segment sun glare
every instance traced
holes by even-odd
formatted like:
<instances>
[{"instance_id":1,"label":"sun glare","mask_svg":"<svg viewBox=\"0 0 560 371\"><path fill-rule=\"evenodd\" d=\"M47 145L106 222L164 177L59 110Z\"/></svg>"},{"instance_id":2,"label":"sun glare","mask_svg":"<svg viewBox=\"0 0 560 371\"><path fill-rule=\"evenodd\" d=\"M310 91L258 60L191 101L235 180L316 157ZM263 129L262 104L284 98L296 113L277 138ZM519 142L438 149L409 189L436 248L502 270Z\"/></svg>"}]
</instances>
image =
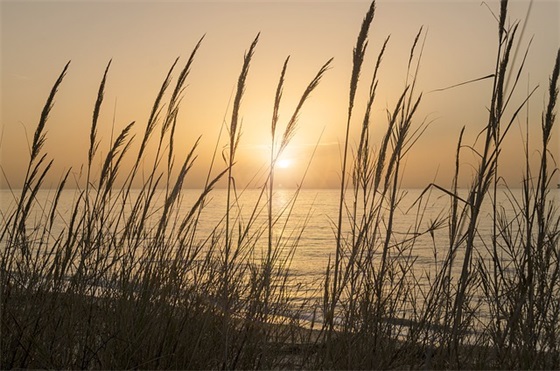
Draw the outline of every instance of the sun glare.
<instances>
[{"instance_id":1,"label":"sun glare","mask_svg":"<svg viewBox=\"0 0 560 371\"><path fill-rule=\"evenodd\" d=\"M279 161L278 159L277 166L280 168L287 168L291 166L292 161L288 159L280 159Z\"/></svg>"}]
</instances>

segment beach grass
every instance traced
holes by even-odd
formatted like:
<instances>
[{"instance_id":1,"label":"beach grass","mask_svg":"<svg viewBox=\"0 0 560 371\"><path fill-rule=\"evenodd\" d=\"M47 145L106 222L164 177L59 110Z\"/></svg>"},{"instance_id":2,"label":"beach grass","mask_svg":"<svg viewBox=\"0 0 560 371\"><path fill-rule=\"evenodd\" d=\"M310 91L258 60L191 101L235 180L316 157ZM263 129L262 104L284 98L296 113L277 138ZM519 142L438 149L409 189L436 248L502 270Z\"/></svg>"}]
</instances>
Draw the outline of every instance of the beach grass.
<instances>
[{"instance_id":1,"label":"beach grass","mask_svg":"<svg viewBox=\"0 0 560 371\"><path fill-rule=\"evenodd\" d=\"M107 64L94 102L84 186L78 187L68 215L60 229L60 197L68 188L70 170L64 173L44 204L37 199L54 160L44 151L49 115L72 64L66 64L52 87L34 133L25 178L21 189L11 189L14 207L0 215L1 331L0 368L116 369L560 369L560 213L550 194L557 168L551 145L557 103L560 51L553 62L547 99L537 133L528 121L523 148L526 159L521 199L508 191L508 212L496 195L500 187L509 190L499 171L502 144L534 92L515 107L510 98L518 86L528 50L514 71L514 49L519 38L518 21L508 26L507 1L502 1L497 22L497 46L487 120L480 128L479 142L464 143L465 127L458 134L455 170L450 188L430 183L410 209L417 217L405 234L394 226L406 190L401 187L405 161L431 122L417 115L423 98L417 84L426 32L421 28L411 43L405 81L397 100L387 107L387 122L372 122L371 111L383 73L383 56L391 44L388 36L377 53L368 90L361 89L362 66L369 56L368 37L377 10L373 1L363 20L352 56L347 119L341 129L344 135L337 220L333 222L333 254L318 286L303 288L289 269L306 224L291 223L301 187L295 189L289 202L281 208L273 208L276 163L296 134L300 114L332 64L328 59L309 80L282 131L279 114L284 86L289 83L289 56L282 65L272 108L269 164L248 214L242 214L240 204L244 190L236 185L236 151L240 142L244 93L254 53L258 53L258 33L243 58L227 130L223 169L212 163L207 173L205 185L186 213L183 209L183 191L196 158L200 138L186 151L184 161L176 163L175 126L191 68L204 38L200 39L181 69L178 58L166 73L137 145L131 130L143 124L131 122L115 136L105 156L99 152L98 123L112 63ZM228 186L222 219L205 235L198 227L208 201L220 180ZM416 241L430 235L434 244L434 262L425 271L416 269ZM458 178L464 170L461 159L466 151L476 154L475 172L464 195L458 188ZM426 208L434 192L450 199L435 220L425 220ZM480 234L483 203L491 202L491 237ZM541 136L538 166L530 161L529 135ZM354 110L355 98L365 90L367 106L361 118ZM320 303L300 299L300 290L322 291ZM373 124L385 128L380 136L373 136ZM153 146L155 155L147 165L145 155ZM353 125L359 126L359 138L351 138ZM433 233L447 234L444 246ZM313 312L310 322L303 316Z\"/></svg>"}]
</instances>

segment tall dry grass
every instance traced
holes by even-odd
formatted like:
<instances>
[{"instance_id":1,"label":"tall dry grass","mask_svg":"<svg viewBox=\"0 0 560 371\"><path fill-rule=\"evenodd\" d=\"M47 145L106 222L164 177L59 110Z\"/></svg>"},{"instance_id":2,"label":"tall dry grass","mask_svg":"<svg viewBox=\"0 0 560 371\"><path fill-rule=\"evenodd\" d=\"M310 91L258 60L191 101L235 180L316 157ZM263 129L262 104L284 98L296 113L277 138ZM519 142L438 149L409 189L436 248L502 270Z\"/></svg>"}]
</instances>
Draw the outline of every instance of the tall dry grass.
<instances>
[{"instance_id":1,"label":"tall dry grass","mask_svg":"<svg viewBox=\"0 0 560 371\"><path fill-rule=\"evenodd\" d=\"M460 134L456 155L456 168L451 190L431 183L410 211L416 213L416 222L404 231L394 228L394 218L405 191L400 188L403 160L430 122L414 118L422 95L415 92L419 61L414 67L412 60L419 47L421 30L414 40L408 63L406 84L392 111L387 113L386 133L376 139L370 135L370 109L374 102L381 59L388 44L387 39L378 53L363 119L355 120L362 130L352 163L346 160L355 95L367 44L367 34L373 18L373 4L363 22L354 51L354 63L350 80L350 99L342 166L341 188L334 261L326 271L324 290L327 346L317 359L322 368L390 368L413 367L442 368L558 368L557 324L558 280L558 232L559 218L556 204L550 199L551 177L556 170L547 168L554 157L548 146L553 125L558 79L558 59L554 66L549 89L549 102L543 113L541 163L536 175L532 174L526 140L527 160L523 200L517 200L510 191L511 206L507 209L497 201L498 188L504 186L499 170L499 157L504 139L535 90L530 91L520 105L513 107L511 98L523 73L529 46L516 68L513 50L517 43L519 22L507 27L508 1L501 1L498 22L498 48L494 73L482 79L491 78L493 83L488 119L479 136L483 143L463 144L464 127ZM424 273L415 268L415 242L430 235L434 246L434 269ZM477 169L465 196L458 190L458 177L462 170L460 156L466 148L478 157ZM450 208L441 212L434 220L423 220L430 196L435 191L448 195ZM487 202L491 203L492 233L489 239L481 233L482 209ZM449 235L449 244L444 246L432 236L444 232ZM344 214L349 223L342 223Z\"/></svg>"},{"instance_id":2,"label":"tall dry grass","mask_svg":"<svg viewBox=\"0 0 560 371\"><path fill-rule=\"evenodd\" d=\"M374 21L375 3L371 4L361 25L353 53L343 151L338 214L334 224L334 255L326 268L321 287L307 288L323 291L319 312L311 301L301 299L289 267L305 229L290 223L301 187L294 191L292 199L280 209L273 207L276 163L294 137L301 112L331 65L328 60L307 85L284 126L278 117L288 76L289 56L283 63L271 108L270 160L257 197L246 215L240 210L244 191L236 183L236 152L240 141L243 94L260 35L253 40L243 59L232 106L223 168L216 170L214 161L208 170L206 185L185 212L182 188L188 184L200 137L188 148L176 148L174 137L185 86L203 41L202 37L180 71L176 59L164 77L136 148L132 132L137 123L130 123L116 136L104 157L99 152L98 126L105 91L110 85L110 62L106 65L93 106L84 187L77 189L68 220L62 217L59 202L68 185L69 169L44 204L37 197L54 162L44 150L49 114L70 67L68 63L51 89L35 131L22 190L12 190L14 207L1 215L1 368L59 368L296 369L457 368L560 369L559 321L560 311L560 213L550 194L553 175L558 171L551 147L558 90L560 51L554 63L540 129L540 148L529 148L529 136L535 135L527 113L526 136L523 145L526 161L521 200L500 177L500 152L514 122L518 120L535 90L529 91L522 103L514 107L511 98L524 71L528 51L516 62L519 22L508 27L508 1L502 1L497 19L497 51L492 88L487 120L480 128L479 142L464 143L465 127L459 132L454 173L450 189L431 183L407 212L414 213L414 223L403 230L395 225L407 193L401 186L405 160L431 122L417 115L423 98L417 84L425 35L422 28L412 41L401 94L386 112L386 122L374 121L371 114L382 79L384 54L392 46L387 36L377 54L367 90L360 89L368 48L369 30ZM198 227L214 188L221 179L228 185L222 219L205 235ZM465 150L476 154L476 171L465 194L458 186ZM417 243L431 238L434 254L433 265L421 269L417 263ZM429 220L427 209L435 192L449 199L448 206ZM491 236L481 233L484 205L491 204ZM359 91L365 91L365 109L361 118L354 107ZM508 204L498 203L499 188L506 186ZM530 154L536 150L540 156L538 167L530 164ZM311 330L301 318L312 312ZM145 154L152 149L155 156L146 165ZM379 137L374 136L374 125L384 129ZM360 136L354 140L350 134L356 125ZM126 157L133 160L130 168L124 167ZM141 188L132 187L141 178Z\"/></svg>"},{"instance_id":3,"label":"tall dry grass","mask_svg":"<svg viewBox=\"0 0 560 371\"><path fill-rule=\"evenodd\" d=\"M68 221L62 218L58 202L67 185L70 171L66 172L53 195L42 205L37 197L53 161L42 151L49 113L69 66L65 67L52 89L35 132L26 178L20 194L14 194L15 208L2 216L2 368L195 368L274 368L284 362L277 354L298 340L293 334L299 320L293 308L294 292L288 270L298 239L288 245L286 239L276 238L264 251L258 242L268 228L270 236L281 220L288 229L291 209L273 210L270 205L268 223L263 225L257 218L268 200L262 197L253 207L252 217L248 222L241 219L238 208L239 191L234 182L235 151L239 141L240 104L257 36L244 60L230 125L230 155L225 167L213 175L209 171L207 184L189 210L183 211L182 192L195 159L199 139L186 151L185 159L177 165L176 153L185 152L174 147L174 135L185 85L202 40L197 43L183 68L179 71L172 89L177 59L170 68L157 95L136 153L131 152L134 139L130 132L135 123L128 124L116 137L97 170L92 165L99 156L97 130L105 90L109 83L110 62L105 69L94 105L87 158L85 189L77 189ZM215 226L210 235L201 235L197 228L206 201L218 181L227 175L229 187L227 205L223 220ZM284 133L278 155L290 142L300 112L331 61L323 66L305 91ZM153 148L156 152L151 164L145 164L145 153ZM262 188L273 191L273 180L265 179ZM129 170L122 166L127 155L134 160ZM133 182L142 175L141 188L133 188ZM275 172L273 162L268 173ZM125 186L116 187L117 179Z\"/></svg>"}]
</instances>

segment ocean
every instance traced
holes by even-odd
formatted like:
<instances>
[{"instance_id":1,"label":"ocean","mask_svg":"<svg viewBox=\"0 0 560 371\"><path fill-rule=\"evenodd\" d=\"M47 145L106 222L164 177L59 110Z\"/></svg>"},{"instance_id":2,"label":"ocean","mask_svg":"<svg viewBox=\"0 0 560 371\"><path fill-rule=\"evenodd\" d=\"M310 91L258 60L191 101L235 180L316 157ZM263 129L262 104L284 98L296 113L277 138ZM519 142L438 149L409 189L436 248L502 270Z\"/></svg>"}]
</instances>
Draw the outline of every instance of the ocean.
<instances>
[{"instance_id":1,"label":"ocean","mask_svg":"<svg viewBox=\"0 0 560 371\"><path fill-rule=\"evenodd\" d=\"M331 189L303 189L298 192L288 189L276 189L273 198L273 245L282 257L293 251L289 268L290 286L298 287L298 301L320 302L323 294L322 289L328 265L333 263L336 249L336 232L340 191ZM429 195L421 189L404 189L399 192L399 201L391 226L392 232L389 244L399 257L413 263L412 270L420 288L429 286L447 256L450 244L449 239L448 218L451 199L449 195L434 188ZM259 189L248 189L237 193L237 197L230 212L232 237L235 241L246 225L251 225L247 239L255 249L250 258L256 260L262 259L267 247L267 209L266 196ZM196 225L195 241L202 246L210 247L212 238L222 238L225 222L227 191L223 189L215 189L206 199ZM481 212L475 249L475 257L480 260L487 259L490 265L493 230L492 194L488 193ZM510 221L499 225L507 225L515 233L515 224L520 215L522 189L499 189L496 195L497 209ZM50 234L54 239L64 233L68 228L79 192L72 190L64 190L60 198ZM39 190L27 227L30 233L41 228L46 221L54 194L54 190ZM172 214L168 228L172 229L187 215L200 195L200 190L184 189L181 194L178 206ZM19 191L1 190L0 220L4 226L14 208ZM352 238L350 215L353 208L353 193L348 189L344 208L342 236L348 240ZM146 218L147 225L156 225L162 212L166 192L160 191L154 195L153 207ZM504 251L497 251L505 268L511 260L511 254L502 238L502 233L498 228L498 247ZM128 215L132 208L132 201L122 203L117 195L113 213L123 211L123 215ZM382 245L383 233L388 227L388 210L380 212L381 234L378 243ZM549 203L557 205L560 199L560 189L551 189L549 195ZM454 280L460 276L461 263L457 263L451 268ZM373 249L374 261L380 261L382 250L380 246ZM456 262L462 262L463 250L459 247L456 253ZM140 192L135 189L129 196L129 200L134 200ZM467 190L460 190L460 197L465 198ZM0 248L5 249L5 241L0 241Z\"/></svg>"}]
</instances>

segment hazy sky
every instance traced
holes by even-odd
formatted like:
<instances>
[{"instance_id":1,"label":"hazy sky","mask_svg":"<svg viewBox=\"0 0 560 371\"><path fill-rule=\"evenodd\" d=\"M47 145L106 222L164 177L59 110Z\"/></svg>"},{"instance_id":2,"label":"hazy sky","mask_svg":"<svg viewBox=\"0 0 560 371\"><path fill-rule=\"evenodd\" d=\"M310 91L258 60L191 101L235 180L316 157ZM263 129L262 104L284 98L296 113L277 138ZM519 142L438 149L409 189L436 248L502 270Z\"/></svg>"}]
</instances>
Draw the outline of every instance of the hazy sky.
<instances>
[{"instance_id":1,"label":"hazy sky","mask_svg":"<svg viewBox=\"0 0 560 371\"><path fill-rule=\"evenodd\" d=\"M276 85L284 59L290 55L279 125L285 125L303 89L327 60L334 56L332 67L301 112L298 132L285 153L287 168L278 169L277 182L288 188L299 182L312 152L316 149L305 184L309 187L337 187L340 175L340 154L344 133L353 47L363 18L369 6L368 1L169 1L165 2L107 1L1 1L1 166L12 187L19 186L29 154L28 145L51 87L67 61L71 63L47 125L48 134L45 149L56 162L47 183L54 185L65 169L72 167L76 182L80 177L80 166L86 162L92 112L99 84L107 62L112 59L100 121L99 135L102 140L99 155L105 155L114 135L132 121L136 121L137 134L142 132L159 87L176 56L184 64L199 38L206 35L192 67L179 118L175 144L179 162L202 134L196 165L185 186L198 187L204 179L224 116L228 122L232 111L228 103L238 77L244 53L258 32L262 34L251 66L241 110L243 119L242 134L235 176L241 184L251 178L268 159L270 123ZM384 39L392 35L381 68L379 89L372 125L381 132L387 125L385 110L393 108L406 80L406 63L413 40L421 25L427 31L417 89L425 93L417 118L418 124L426 117L432 124L408 156L404 185L422 187L433 180L445 186L450 181L456 143L461 127L466 126L465 142L472 144L485 124L492 83L488 80L440 92L430 91L493 73L497 48L497 23L491 12L500 13L496 1L378 1L360 88L352 131L356 133L377 54ZM529 111L533 139L538 139L541 114L556 53L560 44L560 1L540 1L533 3L516 62L517 66L530 39L534 37L520 85L514 99L519 102L531 87L540 86L530 102ZM514 125L503 152L503 174L513 187L518 186L522 168L522 139L525 131L525 114ZM515 1L510 4L509 21L523 19L527 13L529 1ZM465 150L463 186L474 170L468 165L476 157ZM554 153L558 161L560 141L556 128L554 140ZM227 142L223 136L218 143L219 153ZM219 155L216 170L225 167ZM100 170L102 158L95 159ZM2 174L0 185L7 185Z\"/></svg>"}]
</instances>

